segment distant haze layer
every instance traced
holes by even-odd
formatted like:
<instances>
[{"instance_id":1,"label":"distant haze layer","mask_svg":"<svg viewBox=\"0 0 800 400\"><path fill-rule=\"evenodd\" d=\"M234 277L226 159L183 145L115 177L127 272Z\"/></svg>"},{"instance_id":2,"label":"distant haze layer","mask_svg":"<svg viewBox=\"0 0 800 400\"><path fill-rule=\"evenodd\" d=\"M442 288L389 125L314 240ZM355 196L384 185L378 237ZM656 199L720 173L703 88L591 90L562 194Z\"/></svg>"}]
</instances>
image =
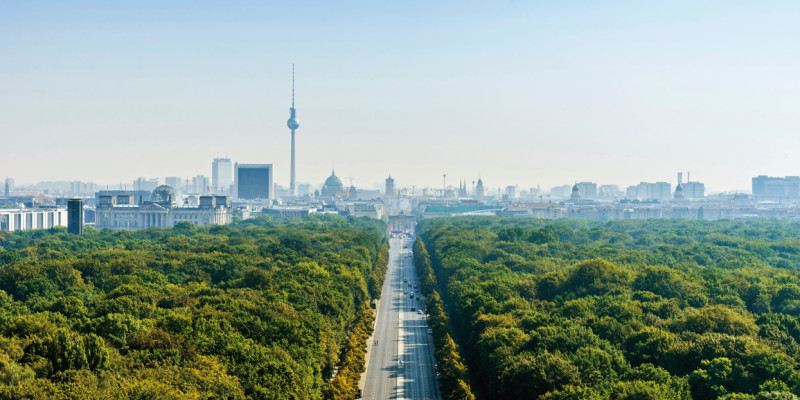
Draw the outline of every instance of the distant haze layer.
<instances>
[{"instance_id":1,"label":"distant haze layer","mask_svg":"<svg viewBox=\"0 0 800 400\"><path fill-rule=\"evenodd\" d=\"M729 2L702 5L691 1L649 2L613 1L587 2L407 2L384 4L364 1L283 3L246 1L233 3L64 1L55 3L3 2L0 8L0 176L14 177L19 184L48 180L80 180L101 183L129 182L138 177L211 175L211 159L219 154L244 163L274 163L276 182L288 186L290 138L286 125L291 98L291 64L297 68L297 181L320 184L333 168L362 188L380 183L391 173L401 185L441 187L446 172L448 185L481 177L489 187L548 187L580 181L625 185L646 181L676 181L676 171L689 171L711 191L749 189L753 175L800 175L800 54L796 51L800 28L800 3L795 1Z\"/></svg>"}]
</instances>

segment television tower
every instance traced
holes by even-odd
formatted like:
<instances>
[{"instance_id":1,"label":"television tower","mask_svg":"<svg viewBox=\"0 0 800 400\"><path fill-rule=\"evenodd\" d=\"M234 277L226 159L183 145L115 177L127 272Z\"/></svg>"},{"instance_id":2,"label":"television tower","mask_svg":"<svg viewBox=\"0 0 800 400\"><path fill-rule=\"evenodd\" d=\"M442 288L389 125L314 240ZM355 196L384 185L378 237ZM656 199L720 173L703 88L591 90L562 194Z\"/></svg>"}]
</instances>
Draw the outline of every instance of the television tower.
<instances>
[{"instance_id":1,"label":"television tower","mask_svg":"<svg viewBox=\"0 0 800 400\"><path fill-rule=\"evenodd\" d=\"M296 117L296 113L294 101L294 63L292 66L292 104L290 110L290 117L287 122L287 126L291 131L291 155L290 178L290 192L291 196L297 196L295 174L295 130L299 127L299 123Z\"/></svg>"}]
</instances>

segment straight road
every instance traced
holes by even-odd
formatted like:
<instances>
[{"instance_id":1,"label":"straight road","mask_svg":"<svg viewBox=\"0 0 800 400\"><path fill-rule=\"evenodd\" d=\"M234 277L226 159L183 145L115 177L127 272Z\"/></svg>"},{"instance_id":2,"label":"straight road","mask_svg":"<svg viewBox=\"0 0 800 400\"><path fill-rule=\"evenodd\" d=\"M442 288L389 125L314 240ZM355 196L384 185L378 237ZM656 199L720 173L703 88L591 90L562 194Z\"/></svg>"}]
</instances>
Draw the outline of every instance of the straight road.
<instances>
[{"instance_id":1,"label":"straight road","mask_svg":"<svg viewBox=\"0 0 800 400\"><path fill-rule=\"evenodd\" d=\"M425 304L419 293L419 284L413 265L412 248L413 240L408 238L391 238L390 244L389 266L384 284L371 348L367 365L366 377L363 389L363 398L369 400L440 399L436 377L433 342L428 332L426 316L417 310L424 310Z\"/></svg>"}]
</instances>

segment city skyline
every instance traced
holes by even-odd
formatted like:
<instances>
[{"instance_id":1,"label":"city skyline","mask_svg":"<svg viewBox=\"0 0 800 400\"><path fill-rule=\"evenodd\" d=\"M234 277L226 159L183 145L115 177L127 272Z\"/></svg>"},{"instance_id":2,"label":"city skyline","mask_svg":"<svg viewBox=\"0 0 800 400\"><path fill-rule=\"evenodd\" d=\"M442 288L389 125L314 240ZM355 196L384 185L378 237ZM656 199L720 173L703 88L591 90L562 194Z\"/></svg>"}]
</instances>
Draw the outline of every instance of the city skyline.
<instances>
[{"instance_id":1,"label":"city skyline","mask_svg":"<svg viewBox=\"0 0 800 400\"><path fill-rule=\"evenodd\" d=\"M491 188L511 185L548 187L578 181L632 185L642 181L671 181L675 171L692 171L711 191L748 190L753 175L800 175L800 141L795 134L800 118L789 105L800 101L799 57L788 51L799 34L800 5L786 1L708 5L682 1L651 5L611 2L575 5L443 3L408 2L402 6L347 2L335 5L308 3L281 5L244 2L237 7L209 4L192 7L133 3L71 2L46 5L0 4L0 97L0 125L5 151L0 159L0 174L15 178L19 185L38 181L81 180L104 184L146 176L181 176L210 175L208 159L221 152L240 162L273 163L280 184L289 186L290 154L285 128L289 65L296 63L303 78L297 85L303 96L303 134L297 138L297 182L322 183L331 167L358 178L359 187L379 186L390 173L402 181L437 188L442 173L471 180L480 174Z\"/></svg>"}]
</instances>

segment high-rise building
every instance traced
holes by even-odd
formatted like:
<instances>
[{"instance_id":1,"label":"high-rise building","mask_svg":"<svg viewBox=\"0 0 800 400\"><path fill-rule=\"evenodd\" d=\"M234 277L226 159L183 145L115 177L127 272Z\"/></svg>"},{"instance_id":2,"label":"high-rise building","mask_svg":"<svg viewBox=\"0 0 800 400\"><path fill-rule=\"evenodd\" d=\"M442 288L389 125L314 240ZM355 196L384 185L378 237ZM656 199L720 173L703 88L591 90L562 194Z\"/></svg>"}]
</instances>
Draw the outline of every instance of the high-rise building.
<instances>
[{"instance_id":1,"label":"high-rise building","mask_svg":"<svg viewBox=\"0 0 800 400\"><path fill-rule=\"evenodd\" d=\"M199 175L192 178L191 189L191 193L200 194L210 194L210 182L209 178L203 175Z\"/></svg>"},{"instance_id":2,"label":"high-rise building","mask_svg":"<svg viewBox=\"0 0 800 400\"><path fill-rule=\"evenodd\" d=\"M505 197L509 200L513 200L517 198L517 187L515 186L507 186L505 189Z\"/></svg>"},{"instance_id":3,"label":"high-rise building","mask_svg":"<svg viewBox=\"0 0 800 400\"><path fill-rule=\"evenodd\" d=\"M757 201L796 201L800 199L800 177L796 176L778 177L771 177L763 175L752 178L752 193Z\"/></svg>"},{"instance_id":4,"label":"high-rise building","mask_svg":"<svg viewBox=\"0 0 800 400\"><path fill-rule=\"evenodd\" d=\"M571 193L571 190L572 186L570 185L562 185L558 186L555 186L550 189L550 193L551 197L558 198L565 198L570 197Z\"/></svg>"},{"instance_id":5,"label":"high-rise building","mask_svg":"<svg viewBox=\"0 0 800 400\"><path fill-rule=\"evenodd\" d=\"M159 186L159 182L157 178L153 178L149 179L141 177L134 181L133 186L133 190L138 191L143 191L152 192L155 188Z\"/></svg>"},{"instance_id":6,"label":"high-rise building","mask_svg":"<svg viewBox=\"0 0 800 400\"><path fill-rule=\"evenodd\" d=\"M598 189L598 199L613 200L625 197L625 192L622 191L618 185L601 185Z\"/></svg>"},{"instance_id":7,"label":"high-rise building","mask_svg":"<svg viewBox=\"0 0 800 400\"><path fill-rule=\"evenodd\" d=\"M166 177L165 180L165 184L170 186L174 188L178 191L180 192L184 185L181 184L181 179L180 177L176 177L172 176L174 177Z\"/></svg>"},{"instance_id":8,"label":"high-rise building","mask_svg":"<svg viewBox=\"0 0 800 400\"><path fill-rule=\"evenodd\" d=\"M296 196L296 186L295 163L295 132L298 127L299 129L299 123L296 117L295 103L294 98L294 64L292 67L292 105L290 109L290 117L287 122L287 126L291 131L291 154L290 177L290 193L292 196Z\"/></svg>"},{"instance_id":9,"label":"high-rise building","mask_svg":"<svg viewBox=\"0 0 800 400\"><path fill-rule=\"evenodd\" d=\"M685 198L690 199L696 199L703 198L705 194L704 193L704 184L700 182L695 182L689 181L682 184L683 193Z\"/></svg>"},{"instance_id":10,"label":"high-rise building","mask_svg":"<svg viewBox=\"0 0 800 400\"><path fill-rule=\"evenodd\" d=\"M580 191L581 198L588 200L593 200L597 198L597 184L592 182L578 182L577 185Z\"/></svg>"},{"instance_id":11,"label":"high-rise building","mask_svg":"<svg viewBox=\"0 0 800 400\"><path fill-rule=\"evenodd\" d=\"M298 195L303 196L309 196L313 194L313 188L311 184L305 183L300 183L302 184L298 184Z\"/></svg>"},{"instance_id":12,"label":"high-rise building","mask_svg":"<svg viewBox=\"0 0 800 400\"><path fill-rule=\"evenodd\" d=\"M385 196L388 197L394 197L396 193L395 192L395 185L394 180L390 175L385 181Z\"/></svg>"},{"instance_id":13,"label":"high-rise building","mask_svg":"<svg viewBox=\"0 0 800 400\"><path fill-rule=\"evenodd\" d=\"M69 199L67 202L67 229L69 233L78 235L82 235L83 221L83 199Z\"/></svg>"},{"instance_id":14,"label":"high-rise building","mask_svg":"<svg viewBox=\"0 0 800 400\"><path fill-rule=\"evenodd\" d=\"M220 194L229 195L231 186L233 182L233 165L230 158L215 158L212 163L212 189L215 194Z\"/></svg>"},{"instance_id":15,"label":"high-rise building","mask_svg":"<svg viewBox=\"0 0 800 400\"><path fill-rule=\"evenodd\" d=\"M272 199L273 195L273 168L272 164L242 164L236 163L234 170L234 177L236 192L236 197L243 199Z\"/></svg>"}]
</instances>

